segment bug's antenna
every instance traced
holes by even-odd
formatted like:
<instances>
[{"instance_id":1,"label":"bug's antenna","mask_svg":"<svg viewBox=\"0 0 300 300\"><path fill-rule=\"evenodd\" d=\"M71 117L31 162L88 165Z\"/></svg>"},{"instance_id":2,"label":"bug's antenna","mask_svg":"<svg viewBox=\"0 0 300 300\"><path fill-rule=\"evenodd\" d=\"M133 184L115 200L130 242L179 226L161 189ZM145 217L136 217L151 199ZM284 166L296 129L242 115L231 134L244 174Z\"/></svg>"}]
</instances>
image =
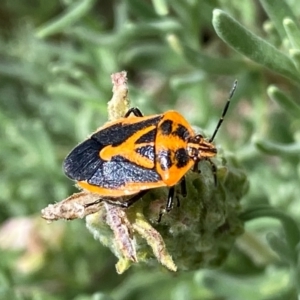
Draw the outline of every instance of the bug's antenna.
<instances>
[{"instance_id":1,"label":"bug's antenna","mask_svg":"<svg viewBox=\"0 0 300 300\"><path fill-rule=\"evenodd\" d=\"M209 142L212 142L214 139L220 127L223 122L224 118L226 114L230 104L230 100L231 100L236 90L237 86L237 80L235 80L226 103L221 116L218 123L212 136L209 140Z\"/></svg>"}]
</instances>

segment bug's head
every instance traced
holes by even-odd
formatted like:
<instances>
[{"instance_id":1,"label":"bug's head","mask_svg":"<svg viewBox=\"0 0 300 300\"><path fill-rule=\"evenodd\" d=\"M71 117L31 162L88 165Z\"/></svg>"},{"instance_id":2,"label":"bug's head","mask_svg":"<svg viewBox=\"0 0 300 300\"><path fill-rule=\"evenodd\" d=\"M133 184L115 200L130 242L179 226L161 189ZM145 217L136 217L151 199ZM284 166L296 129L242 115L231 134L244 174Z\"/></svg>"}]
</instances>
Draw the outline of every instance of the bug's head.
<instances>
[{"instance_id":1,"label":"bug's head","mask_svg":"<svg viewBox=\"0 0 300 300\"><path fill-rule=\"evenodd\" d=\"M201 135L197 135L189 139L188 144L188 148L187 148L189 156L194 160L200 160L213 157L217 155L217 150L215 146L209 141L211 140L207 140Z\"/></svg>"}]
</instances>

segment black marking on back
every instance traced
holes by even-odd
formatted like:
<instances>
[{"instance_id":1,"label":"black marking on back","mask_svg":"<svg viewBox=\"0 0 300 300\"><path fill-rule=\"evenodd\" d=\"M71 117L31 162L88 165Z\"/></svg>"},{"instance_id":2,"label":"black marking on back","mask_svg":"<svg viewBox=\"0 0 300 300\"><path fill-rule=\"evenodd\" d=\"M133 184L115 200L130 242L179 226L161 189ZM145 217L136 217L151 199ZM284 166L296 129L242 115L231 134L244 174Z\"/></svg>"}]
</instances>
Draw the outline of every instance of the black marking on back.
<instances>
[{"instance_id":1,"label":"black marking on back","mask_svg":"<svg viewBox=\"0 0 300 300\"><path fill-rule=\"evenodd\" d=\"M155 153L154 146L148 145L144 146L143 146L136 149L135 151L142 156L145 157L154 162Z\"/></svg>"},{"instance_id":2,"label":"black marking on back","mask_svg":"<svg viewBox=\"0 0 300 300\"><path fill-rule=\"evenodd\" d=\"M136 132L152 125L156 126L163 116L161 115L145 120L131 124L127 124L123 125L121 122L105 128L100 130L92 135L91 139L95 140L104 146L108 145L117 146L121 144Z\"/></svg>"},{"instance_id":3,"label":"black marking on back","mask_svg":"<svg viewBox=\"0 0 300 300\"><path fill-rule=\"evenodd\" d=\"M168 170L172 166L171 151L169 150L162 150L158 152L157 156L157 160L160 165L161 169L164 171Z\"/></svg>"},{"instance_id":4,"label":"black marking on back","mask_svg":"<svg viewBox=\"0 0 300 300\"><path fill-rule=\"evenodd\" d=\"M190 135L186 127L180 124L178 124L176 128L172 133L172 135L176 136L185 141L186 140L188 139Z\"/></svg>"},{"instance_id":5,"label":"black marking on back","mask_svg":"<svg viewBox=\"0 0 300 300\"><path fill-rule=\"evenodd\" d=\"M78 181L86 181L91 184L101 187L115 189L121 188L129 182L136 183L156 182L161 180L160 176L154 169L147 169L137 165L122 157L122 152L120 155L112 157L110 161L104 161L99 157L99 153L105 146L110 145L116 146L122 143L133 134L137 131L152 125L156 126L163 116L159 115L150 119L131 124L122 125L121 122L98 131L87 140L75 147L65 159L63 165L64 172L70 179ZM154 160L154 148L146 148L139 150L142 154L150 159Z\"/></svg>"},{"instance_id":6,"label":"black marking on back","mask_svg":"<svg viewBox=\"0 0 300 300\"><path fill-rule=\"evenodd\" d=\"M175 151L175 160L177 161L176 166L176 167L181 168L187 165L190 159L187 152L185 148L180 148Z\"/></svg>"},{"instance_id":7,"label":"black marking on back","mask_svg":"<svg viewBox=\"0 0 300 300\"><path fill-rule=\"evenodd\" d=\"M156 132L156 128L155 128L151 130L145 134L140 137L135 143L136 144L147 143L154 142L155 140Z\"/></svg>"},{"instance_id":8,"label":"black marking on back","mask_svg":"<svg viewBox=\"0 0 300 300\"><path fill-rule=\"evenodd\" d=\"M172 127L173 121L171 120L165 120L161 123L160 128L160 129L163 135L170 135L172 131Z\"/></svg>"},{"instance_id":9,"label":"black marking on back","mask_svg":"<svg viewBox=\"0 0 300 300\"><path fill-rule=\"evenodd\" d=\"M128 183L138 183L157 182L162 180L160 175L153 169L147 169L133 163L120 155L112 157L111 161L103 162L102 167L97 169L93 176L88 180L88 183L94 185L102 187L109 189L120 189Z\"/></svg>"},{"instance_id":10,"label":"black marking on back","mask_svg":"<svg viewBox=\"0 0 300 300\"><path fill-rule=\"evenodd\" d=\"M102 167L103 161L99 157L99 151L105 146L92 139L88 139L74 148L70 153L65 159L63 164L63 168L66 175L70 178L77 181L86 180L92 177L96 171L98 169Z\"/></svg>"}]
</instances>

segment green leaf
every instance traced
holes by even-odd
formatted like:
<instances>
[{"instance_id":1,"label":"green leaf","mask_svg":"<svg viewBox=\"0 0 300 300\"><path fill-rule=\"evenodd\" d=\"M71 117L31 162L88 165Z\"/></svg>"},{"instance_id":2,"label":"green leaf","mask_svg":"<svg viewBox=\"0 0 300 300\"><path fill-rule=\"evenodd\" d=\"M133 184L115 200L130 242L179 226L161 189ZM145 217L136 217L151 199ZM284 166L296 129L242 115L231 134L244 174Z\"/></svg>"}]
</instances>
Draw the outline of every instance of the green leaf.
<instances>
[{"instance_id":1,"label":"green leaf","mask_svg":"<svg viewBox=\"0 0 300 300\"><path fill-rule=\"evenodd\" d=\"M152 2L154 9L158 15L162 16L167 15L169 11L167 3L165 0L152 0Z\"/></svg>"},{"instance_id":2,"label":"green leaf","mask_svg":"<svg viewBox=\"0 0 300 300\"><path fill-rule=\"evenodd\" d=\"M260 299L261 291L258 289L253 289L248 283L247 285L246 279L242 280L230 275L226 274L219 273L212 270L209 271L203 274L203 285L210 289L212 291L216 292L217 295L221 295L220 299L240 299L247 300ZM233 295L238 295L238 297L234 297Z\"/></svg>"},{"instance_id":3,"label":"green leaf","mask_svg":"<svg viewBox=\"0 0 300 300\"><path fill-rule=\"evenodd\" d=\"M295 156L299 156L300 150L300 143L288 144L289 145L276 143L270 141L257 139L253 142L259 150L266 153L266 154L282 156L282 155Z\"/></svg>"},{"instance_id":4,"label":"green leaf","mask_svg":"<svg viewBox=\"0 0 300 300\"><path fill-rule=\"evenodd\" d=\"M268 242L273 251L281 258L281 260L287 262L285 263L290 263L290 252L288 247L285 241L282 240L282 239L272 232L268 232L266 236Z\"/></svg>"},{"instance_id":5,"label":"green leaf","mask_svg":"<svg viewBox=\"0 0 300 300\"><path fill-rule=\"evenodd\" d=\"M196 68L206 72L210 74L224 74L228 75L232 74L236 74L242 71L246 67L246 63L241 60L236 59L220 58L211 57L207 55L203 54L203 52L193 50L192 48L182 45L183 54L185 58L190 64Z\"/></svg>"},{"instance_id":6,"label":"green leaf","mask_svg":"<svg viewBox=\"0 0 300 300\"><path fill-rule=\"evenodd\" d=\"M62 31L76 22L80 19L93 7L94 3L97 0L82 0L84 1L79 1L74 4L67 9L67 11L57 18L47 23L41 27L36 31L36 36L40 38L44 38L50 35L52 35Z\"/></svg>"},{"instance_id":7,"label":"green leaf","mask_svg":"<svg viewBox=\"0 0 300 300\"><path fill-rule=\"evenodd\" d=\"M291 58L294 64L298 71L299 69L300 71L300 50L296 49L290 49L289 52Z\"/></svg>"},{"instance_id":8,"label":"green leaf","mask_svg":"<svg viewBox=\"0 0 300 300\"><path fill-rule=\"evenodd\" d=\"M282 91L272 84L268 89L267 92L269 97L274 101L285 111L290 115L298 119L300 118L300 107L296 102L291 99Z\"/></svg>"},{"instance_id":9,"label":"green leaf","mask_svg":"<svg viewBox=\"0 0 300 300\"><path fill-rule=\"evenodd\" d=\"M149 3L145 1L135 0L128 0L127 2L126 0L127 11L130 11L133 16L137 16L139 20L140 19L146 21L146 20L150 20L157 19L157 15L154 10L152 5Z\"/></svg>"},{"instance_id":10,"label":"green leaf","mask_svg":"<svg viewBox=\"0 0 300 300\"><path fill-rule=\"evenodd\" d=\"M283 21L283 25L290 42L293 47L300 50L300 31L298 27L295 22L291 19L289 18L285 18Z\"/></svg>"},{"instance_id":11,"label":"green leaf","mask_svg":"<svg viewBox=\"0 0 300 300\"><path fill-rule=\"evenodd\" d=\"M297 246L300 241L300 232L297 223L288 215L281 211L266 205L259 205L261 206L256 206L248 209L239 216L244 221L252 220L257 218L264 217L270 217L276 219L280 221L283 227L285 234L287 243L289 247L290 255L290 261L297 262Z\"/></svg>"},{"instance_id":12,"label":"green leaf","mask_svg":"<svg viewBox=\"0 0 300 300\"><path fill-rule=\"evenodd\" d=\"M273 23L282 39L286 39L286 33L285 29L283 25L283 21L285 18L289 18L295 22L297 22L297 18L294 15L291 9L286 2L287 1L279 0L260 0L261 4Z\"/></svg>"},{"instance_id":13,"label":"green leaf","mask_svg":"<svg viewBox=\"0 0 300 300\"><path fill-rule=\"evenodd\" d=\"M140 36L140 37L144 37L147 35L151 35L164 34L172 32L175 32L182 29L182 27L180 23L176 20L171 18L163 18L162 20L150 22L144 22L136 23L135 25L131 24L127 25L124 29L123 35L124 33L123 39L127 40L125 39L131 38L135 39Z\"/></svg>"},{"instance_id":14,"label":"green leaf","mask_svg":"<svg viewBox=\"0 0 300 300\"><path fill-rule=\"evenodd\" d=\"M224 12L216 8L213 13L213 25L217 33L221 39L233 48L233 49L249 58L255 62L264 66L282 75L298 82L299 80L299 76L295 67L291 60L285 55L279 51L272 45L268 43L248 30Z\"/></svg>"}]
</instances>

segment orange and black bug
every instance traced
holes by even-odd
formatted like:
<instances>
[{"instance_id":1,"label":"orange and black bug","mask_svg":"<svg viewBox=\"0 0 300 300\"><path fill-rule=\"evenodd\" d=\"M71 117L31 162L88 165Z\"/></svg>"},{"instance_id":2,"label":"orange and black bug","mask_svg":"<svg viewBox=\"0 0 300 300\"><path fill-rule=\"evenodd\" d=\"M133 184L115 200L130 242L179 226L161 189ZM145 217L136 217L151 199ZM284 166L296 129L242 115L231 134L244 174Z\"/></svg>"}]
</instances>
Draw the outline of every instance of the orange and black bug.
<instances>
[{"instance_id":1,"label":"orange and black bug","mask_svg":"<svg viewBox=\"0 0 300 300\"><path fill-rule=\"evenodd\" d=\"M236 80L211 139L206 139L201 135L196 135L190 125L181 114L175 111L169 111L163 114L145 116L136 108L132 108L126 113L125 117L105 124L94 133L86 140L74 148L66 158L63 167L66 175L77 183L80 188L96 193L107 202L124 207L128 207L142 197L147 190L165 186L170 188L165 211L171 211L176 183L181 183L182 193L186 194L184 175L193 167L195 171L198 170L198 163L203 160L207 160L211 163L215 177L216 166L209 160L217 154L217 149L212 143L222 123L237 85ZM124 203L117 198L129 195L135 195Z\"/></svg>"}]
</instances>

